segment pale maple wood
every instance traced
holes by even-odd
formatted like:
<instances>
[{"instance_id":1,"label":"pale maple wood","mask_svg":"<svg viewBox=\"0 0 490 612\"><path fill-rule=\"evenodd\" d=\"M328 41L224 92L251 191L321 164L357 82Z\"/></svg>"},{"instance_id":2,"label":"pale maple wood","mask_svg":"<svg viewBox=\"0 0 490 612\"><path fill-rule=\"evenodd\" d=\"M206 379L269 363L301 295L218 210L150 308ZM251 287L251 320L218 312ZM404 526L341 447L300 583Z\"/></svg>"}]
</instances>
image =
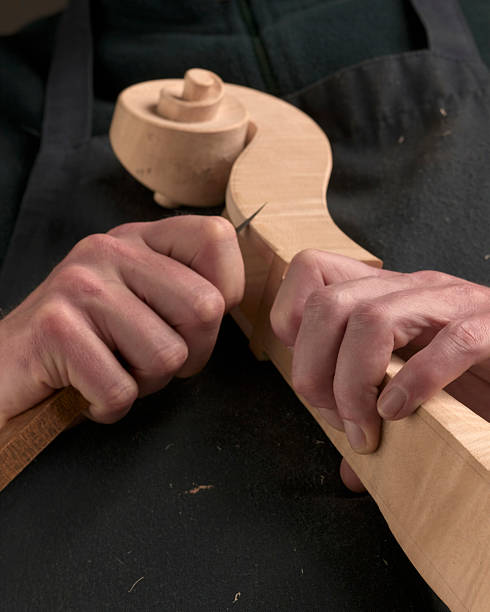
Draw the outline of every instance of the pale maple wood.
<instances>
[{"instance_id":1,"label":"pale maple wood","mask_svg":"<svg viewBox=\"0 0 490 612\"><path fill-rule=\"evenodd\" d=\"M181 80L152 81L131 87L120 95L111 130L111 142L122 163L136 178L162 196L162 203L214 204L226 196L226 214L236 226L267 200L267 205L239 238L246 266L246 293L243 302L232 314L250 340L252 350L259 357L269 357L290 384L291 354L275 337L269 325L269 310L292 257L306 247L333 251L379 267L381 261L351 240L333 223L326 206L325 194L332 164L331 150L325 134L307 115L283 101L247 88L225 84L213 117L207 119L190 113L187 103L218 99L220 83L202 72L190 72L185 83ZM380 448L370 456L353 453L344 434L330 427L315 408L305 404L334 444L348 460L378 504L396 538L427 582L453 610L487 611L490 598L490 520L490 425L443 391L404 421L384 423ZM157 111L163 89L177 100L171 112L176 120L161 117ZM40 412L34 428L43 426L64 396L63 392ZM15 418L2 433L0 449L19 437ZM227 161L226 171L221 167L219 180L208 180L220 165L220 146ZM402 363L394 356L386 374L391 378ZM18 455L26 462L31 454L21 449ZM29 437L22 437L19 446L32 444Z\"/></svg>"},{"instance_id":2,"label":"pale maple wood","mask_svg":"<svg viewBox=\"0 0 490 612\"><path fill-rule=\"evenodd\" d=\"M408 418L401 421L384 423L380 448L373 454L363 456L352 451L344 433L331 428L317 410L300 398L340 452L349 462L377 503L396 538L422 576L452 610L488 611L490 595L490 424L444 392L440 392ZM326 208L325 191L331 168L331 153L326 136L311 120L298 110L265 94L228 85L245 104L256 127L256 135L234 165L227 188L227 215L235 225L250 215L262 200L270 202L239 239L245 256L247 287L244 302L233 313L238 323L250 339L251 348L258 357L268 356L290 385L292 354L273 334L269 320L270 308L292 257L303 248L315 248L332 251L376 265L381 262L344 236L334 224ZM391 378L404 362L394 355L387 371L387 379Z\"/></svg>"},{"instance_id":3,"label":"pale maple wood","mask_svg":"<svg viewBox=\"0 0 490 612\"><path fill-rule=\"evenodd\" d=\"M166 85L162 87L156 110L157 114L162 118L183 123L204 122L215 118L219 111L224 92L223 81L216 75L206 70L200 69L191 69L186 72L182 88L179 83L176 88Z\"/></svg>"},{"instance_id":4,"label":"pale maple wood","mask_svg":"<svg viewBox=\"0 0 490 612\"><path fill-rule=\"evenodd\" d=\"M110 140L116 154L123 165L135 178L155 192L155 201L165 207L174 207L184 204L190 206L213 206L222 203L229 175L234 162L243 149L247 137L249 118L245 107L237 98L228 94L219 78L207 71L194 69L187 72L185 79L171 79L139 83L124 90L119 96L110 130Z\"/></svg>"}]
</instances>

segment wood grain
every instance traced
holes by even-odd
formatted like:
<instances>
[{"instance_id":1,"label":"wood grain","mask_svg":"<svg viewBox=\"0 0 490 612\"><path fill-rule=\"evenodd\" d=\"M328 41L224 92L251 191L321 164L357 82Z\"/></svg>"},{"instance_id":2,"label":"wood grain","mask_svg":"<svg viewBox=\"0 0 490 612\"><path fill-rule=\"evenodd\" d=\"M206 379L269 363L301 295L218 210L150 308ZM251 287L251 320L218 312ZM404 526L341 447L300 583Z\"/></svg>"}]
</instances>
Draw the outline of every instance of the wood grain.
<instances>
[{"instance_id":1,"label":"wood grain","mask_svg":"<svg viewBox=\"0 0 490 612\"><path fill-rule=\"evenodd\" d=\"M296 253L306 248L329 250L380 267L381 261L350 239L335 225L327 210L325 194L332 165L331 149L325 134L307 115L283 101L263 93L240 86L224 84L222 102L211 119L192 121L171 121L154 112L162 87L184 101L185 83L175 80L153 81L131 87L120 95L111 130L111 143L122 162L137 179L164 196L162 203L178 203L182 195L191 197L190 204L214 203L226 194L226 215L237 226L267 200L267 206L239 237L246 268L246 292L243 302L232 314L250 341L252 350L259 358L269 357L289 384L291 380L291 352L276 339L269 324L270 309L287 267ZM443 391L403 421L384 423L380 448L370 456L353 453L344 434L330 427L318 411L304 403L337 448L349 461L377 503L396 538L422 576L452 610L487 612L490 590L490 425ZM57 433L68 426L84 407L84 400L70 389L11 421L0 433L0 488L4 487ZM207 80L198 78L187 86L189 97L200 100ZM393 356L386 375L391 378L403 363ZM156 171L168 160L172 171ZM226 159L226 173L220 165L220 159ZM220 157L219 148L222 144L227 154ZM217 181L206 181L206 177L220 177ZM157 183L147 177L156 174ZM230 110L236 121L230 121Z\"/></svg>"},{"instance_id":2,"label":"wood grain","mask_svg":"<svg viewBox=\"0 0 490 612\"><path fill-rule=\"evenodd\" d=\"M340 452L349 462L375 500L398 541L425 580L452 610L488 612L490 596L490 425L447 393L440 392L410 417L401 421L384 423L380 448L369 456L353 452L344 433L331 428L317 410L302 400ZM227 190L227 214L236 225L252 213L261 201L271 202L239 238L245 258L247 285L244 302L233 313L238 323L250 339L251 348L258 357L268 356L291 385L292 353L277 340L270 327L269 314L274 298L288 266L296 252L306 248L324 249L359 259L373 265L380 265L380 261L347 238L334 224L327 210L325 198L326 186L331 168L331 154L327 138L311 120L298 110L259 92L230 86L245 104L256 127L256 134L233 167ZM387 371L387 379L393 376L404 363L394 355Z\"/></svg>"},{"instance_id":3,"label":"wood grain","mask_svg":"<svg viewBox=\"0 0 490 612\"><path fill-rule=\"evenodd\" d=\"M72 387L68 387L51 396L33 408L9 420L5 426L0 429L0 492L16 476L59 434L79 420L82 412L88 405L85 399Z\"/></svg>"}]
</instances>

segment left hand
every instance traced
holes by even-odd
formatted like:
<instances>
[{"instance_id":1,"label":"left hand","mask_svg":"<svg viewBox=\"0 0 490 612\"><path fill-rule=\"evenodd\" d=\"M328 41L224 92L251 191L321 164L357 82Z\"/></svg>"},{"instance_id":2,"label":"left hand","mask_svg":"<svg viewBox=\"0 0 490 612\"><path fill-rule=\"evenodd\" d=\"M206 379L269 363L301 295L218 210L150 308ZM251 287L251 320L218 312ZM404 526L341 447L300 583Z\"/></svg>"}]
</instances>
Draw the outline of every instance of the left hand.
<instances>
[{"instance_id":1,"label":"left hand","mask_svg":"<svg viewBox=\"0 0 490 612\"><path fill-rule=\"evenodd\" d=\"M440 272L424 271L406 274L374 268L355 260L327 252L308 250L297 255L293 260L276 298L271 314L272 328L281 341L294 349L292 379L295 390L320 412L332 426L345 432L353 449L361 453L371 453L378 447L381 418L393 420L402 418L414 412L418 406L445 387L462 401L485 418L490 419L490 289ZM383 381L392 352L403 347L414 354L379 395L379 386ZM344 462L340 473L347 485L357 485L358 481Z\"/></svg>"},{"instance_id":2,"label":"left hand","mask_svg":"<svg viewBox=\"0 0 490 612\"><path fill-rule=\"evenodd\" d=\"M244 288L244 270L235 230L229 222L220 217L184 215L146 223L130 223L113 228L106 234L93 234L82 239L24 301L0 321L0 429L10 419L47 397L56 389L70 385L78 389L88 402L87 416L101 423L112 423L123 417L136 399L166 386L172 378L190 376L205 365L213 350L224 312L240 302Z\"/></svg>"}]
</instances>

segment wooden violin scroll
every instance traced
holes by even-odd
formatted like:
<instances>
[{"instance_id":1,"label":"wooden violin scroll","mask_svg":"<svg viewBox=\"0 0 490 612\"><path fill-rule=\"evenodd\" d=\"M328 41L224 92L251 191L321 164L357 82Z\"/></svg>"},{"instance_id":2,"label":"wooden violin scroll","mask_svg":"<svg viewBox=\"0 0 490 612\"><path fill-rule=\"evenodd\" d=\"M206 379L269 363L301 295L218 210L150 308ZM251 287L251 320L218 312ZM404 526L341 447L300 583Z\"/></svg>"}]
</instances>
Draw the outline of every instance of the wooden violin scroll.
<instances>
[{"instance_id":1,"label":"wooden violin scroll","mask_svg":"<svg viewBox=\"0 0 490 612\"><path fill-rule=\"evenodd\" d=\"M325 195L332 166L332 154L327 137L311 118L290 104L262 92L222 82L216 74L193 68L181 79L148 81L128 88L120 94L110 130L111 143L122 164L138 180L154 192L156 200L161 206L209 206L221 203L226 196L226 215L236 227L267 201L267 205L239 237L246 269L246 290L243 302L232 314L249 339L255 355L270 358L290 384L292 353L275 338L269 323L270 309L288 266L295 254L306 248L328 250L380 267L380 260L350 239L336 226L328 212ZM409 418L384 424L380 448L372 455L358 455L351 450L344 433L332 429L313 406L306 406L341 453L347 458L380 508L396 538L422 576L452 610L487 612L490 592L490 424L442 391ZM0 473L0 488L31 460L34 453L25 451L24 445L40 448L69 423L76 412L84 406L82 398L73 396L75 408L64 405L66 390L0 429L0 461L10 447L18 467ZM392 377L402 363L393 356L386 377ZM39 431L43 443L32 442Z\"/></svg>"},{"instance_id":2,"label":"wooden violin scroll","mask_svg":"<svg viewBox=\"0 0 490 612\"><path fill-rule=\"evenodd\" d=\"M110 139L114 152L126 169L139 181L155 192L155 199L158 204L171 208L181 205L204 207L220 205L224 200L227 183L233 164L244 148L248 131L249 118L245 106L225 88L220 78L212 72L200 69L190 69L183 79L172 79L140 83L125 90L119 96L110 130Z\"/></svg>"},{"instance_id":3,"label":"wooden violin scroll","mask_svg":"<svg viewBox=\"0 0 490 612\"><path fill-rule=\"evenodd\" d=\"M175 95L171 86L165 84L160 91L160 96L156 111L159 116L165 119L179 122L188 123L208 121L216 117L224 94L224 86L220 78L212 72L200 69L190 69L185 74L181 96Z\"/></svg>"}]
</instances>

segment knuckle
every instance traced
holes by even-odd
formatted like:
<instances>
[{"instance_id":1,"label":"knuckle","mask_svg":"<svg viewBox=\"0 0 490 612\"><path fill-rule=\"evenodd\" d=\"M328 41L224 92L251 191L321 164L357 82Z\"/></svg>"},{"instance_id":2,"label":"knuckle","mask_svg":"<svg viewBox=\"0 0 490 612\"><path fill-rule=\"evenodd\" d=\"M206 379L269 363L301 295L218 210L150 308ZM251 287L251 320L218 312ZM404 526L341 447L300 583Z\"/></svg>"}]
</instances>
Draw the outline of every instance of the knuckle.
<instances>
[{"instance_id":1,"label":"knuckle","mask_svg":"<svg viewBox=\"0 0 490 612\"><path fill-rule=\"evenodd\" d=\"M315 407L321 407L328 404L328 396L322 388L321 383L317 378L305 372L295 372L293 368L292 377L292 382L294 390L300 395L310 404Z\"/></svg>"},{"instance_id":2,"label":"knuckle","mask_svg":"<svg viewBox=\"0 0 490 612\"><path fill-rule=\"evenodd\" d=\"M227 241L231 239L236 240L236 232L232 224L224 218L219 216L212 216L208 217L203 217L201 221L201 228L202 236L205 242L213 243Z\"/></svg>"},{"instance_id":3,"label":"knuckle","mask_svg":"<svg viewBox=\"0 0 490 612\"><path fill-rule=\"evenodd\" d=\"M462 353L476 353L482 345L484 341L485 332L479 324L469 320L462 320L450 324L447 328L447 333L450 341L457 352Z\"/></svg>"},{"instance_id":4,"label":"knuckle","mask_svg":"<svg viewBox=\"0 0 490 612\"><path fill-rule=\"evenodd\" d=\"M108 259L112 259L120 255L121 247L121 241L112 235L99 233L97 234L92 234L82 239L72 250L68 257L71 259L76 258L88 259L92 260L95 259L99 261Z\"/></svg>"},{"instance_id":5,"label":"knuckle","mask_svg":"<svg viewBox=\"0 0 490 612\"><path fill-rule=\"evenodd\" d=\"M134 234L138 232L142 224L137 222L132 222L123 224L122 224L111 229L107 232L107 235L114 238L122 238Z\"/></svg>"},{"instance_id":6,"label":"knuckle","mask_svg":"<svg viewBox=\"0 0 490 612\"><path fill-rule=\"evenodd\" d=\"M388 314L387 307L380 301L367 301L358 303L352 310L349 320L349 326L354 329L373 328L385 324L388 318Z\"/></svg>"},{"instance_id":7,"label":"knuckle","mask_svg":"<svg viewBox=\"0 0 490 612\"><path fill-rule=\"evenodd\" d=\"M223 316L226 308L225 300L221 293L212 285L198 288L197 293L192 305L192 312L195 319L201 324L208 326L214 326L218 324Z\"/></svg>"},{"instance_id":8,"label":"knuckle","mask_svg":"<svg viewBox=\"0 0 490 612\"><path fill-rule=\"evenodd\" d=\"M322 320L328 317L330 302L325 290L321 289L317 289L310 294L306 300L304 310L304 316L314 320Z\"/></svg>"},{"instance_id":9,"label":"knuckle","mask_svg":"<svg viewBox=\"0 0 490 612\"><path fill-rule=\"evenodd\" d=\"M53 299L39 307L34 325L39 344L62 344L71 339L75 325L74 316L68 305L62 299Z\"/></svg>"},{"instance_id":10,"label":"knuckle","mask_svg":"<svg viewBox=\"0 0 490 612\"><path fill-rule=\"evenodd\" d=\"M60 268L57 272L52 282L57 290L62 294L79 298L82 297L94 297L98 296L104 292L104 285L99 277L95 273L85 266L78 264L69 264Z\"/></svg>"},{"instance_id":11,"label":"knuckle","mask_svg":"<svg viewBox=\"0 0 490 612\"><path fill-rule=\"evenodd\" d=\"M480 303L488 303L490 293L489 288L458 279L458 280L453 283L451 287L452 291L452 298L453 302L460 304L463 309L467 311L471 309L477 308Z\"/></svg>"},{"instance_id":12,"label":"knuckle","mask_svg":"<svg viewBox=\"0 0 490 612\"><path fill-rule=\"evenodd\" d=\"M456 288L459 286L465 285L469 287L471 285L469 282L446 273L435 270L419 270L405 275L413 280L415 287L436 287L449 286Z\"/></svg>"},{"instance_id":13,"label":"knuckle","mask_svg":"<svg viewBox=\"0 0 490 612\"><path fill-rule=\"evenodd\" d=\"M172 344L166 344L155 351L151 360L152 368L155 374L162 375L168 375L172 376L180 370L188 359L188 348L184 342L177 342Z\"/></svg>"},{"instance_id":14,"label":"knuckle","mask_svg":"<svg viewBox=\"0 0 490 612\"><path fill-rule=\"evenodd\" d=\"M312 378L306 373L300 372L302 373L297 372L296 373L293 368L292 377L292 384L295 391L309 401L314 393L315 389L315 383Z\"/></svg>"},{"instance_id":15,"label":"knuckle","mask_svg":"<svg viewBox=\"0 0 490 612\"><path fill-rule=\"evenodd\" d=\"M289 267L292 268L309 269L318 267L318 260L320 251L310 248L301 251L294 256Z\"/></svg>"},{"instance_id":16,"label":"knuckle","mask_svg":"<svg viewBox=\"0 0 490 612\"><path fill-rule=\"evenodd\" d=\"M430 285L434 285L439 284L443 281L447 281L450 277L447 275L438 271L432 270L420 270L413 272L409 273L409 276L422 284Z\"/></svg>"},{"instance_id":17,"label":"knuckle","mask_svg":"<svg viewBox=\"0 0 490 612\"><path fill-rule=\"evenodd\" d=\"M344 312L349 312L352 308L353 298L349 290L333 285L312 291L305 304L305 310L308 316L323 322L329 319L333 313Z\"/></svg>"}]
</instances>

